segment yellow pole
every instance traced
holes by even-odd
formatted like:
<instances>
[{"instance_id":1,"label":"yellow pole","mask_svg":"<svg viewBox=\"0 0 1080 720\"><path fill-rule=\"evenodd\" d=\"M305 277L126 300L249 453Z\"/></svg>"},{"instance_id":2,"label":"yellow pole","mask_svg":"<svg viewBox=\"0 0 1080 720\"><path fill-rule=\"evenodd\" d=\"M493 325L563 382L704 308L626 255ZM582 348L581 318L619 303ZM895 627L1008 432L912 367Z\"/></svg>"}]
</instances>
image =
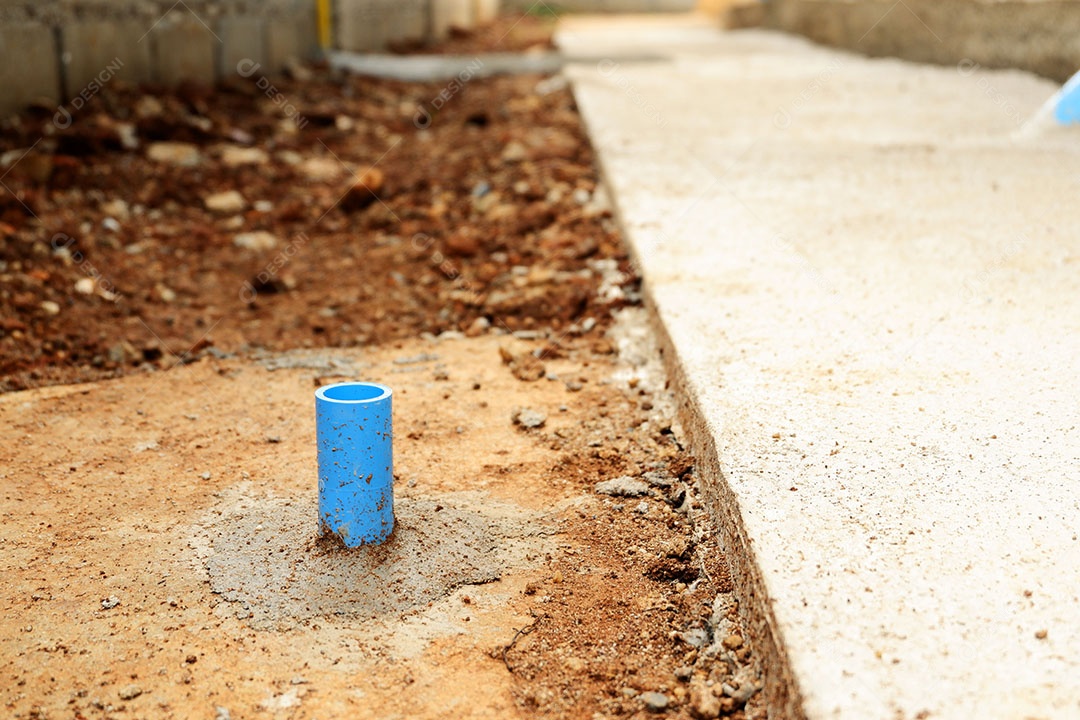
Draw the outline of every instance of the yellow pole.
<instances>
[{"instance_id":1,"label":"yellow pole","mask_svg":"<svg viewBox=\"0 0 1080 720\"><path fill-rule=\"evenodd\" d=\"M316 0L318 37L320 45L323 50L327 50L331 47L332 39L331 27L332 19L330 0Z\"/></svg>"}]
</instances>

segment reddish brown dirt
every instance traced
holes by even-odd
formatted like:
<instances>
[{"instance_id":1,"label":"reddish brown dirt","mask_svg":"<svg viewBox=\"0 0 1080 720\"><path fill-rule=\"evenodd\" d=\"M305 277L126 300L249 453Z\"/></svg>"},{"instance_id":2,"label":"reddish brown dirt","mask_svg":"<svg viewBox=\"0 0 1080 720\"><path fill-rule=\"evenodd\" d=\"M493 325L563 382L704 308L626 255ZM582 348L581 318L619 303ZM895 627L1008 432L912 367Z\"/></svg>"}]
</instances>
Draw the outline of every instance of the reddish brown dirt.
<instances>
[{"instance_id":1,"label":"reddish brown dirt","mask_svg":"<svg viewBox=\"0 0 1080 720\"><path fill-rule=\"evenodd\" d=\"M597 185L591 154L568 90L536 93L539 77L498 78L467 83L419 130L413 117L445 88L440 84L422 85L318 74L314 80L273 82L306 124L299 128L259 88L259 76L237 80L213 93L196 90L148 95L112 84L75 115L69 129L52 127L53 112L27 112L0 131L0 154L9 153L0 200L0 390L115 376L189 360L210 345L220 351L307 346L354 346L468 327L481 316L496 327L561 330L588 313L594 297L587 281L554 272L580 269L586 259L625 258L606 211L581 202ZM154 142L187 142L200 153L191 167L149 159ZM244 209L217 213L203 206L206 197L229 189L241 193ZM238 233L272 232L276 247L249 250L233 244ZM383 178L375 196L347 191L371 167ZM76 283L97 278L90 295L77 292ZM126 150L120 138L133 132L139 147ZM243 164L235 164L237 150L256 150Z\"/></svg>"},{"instance_id":2,"label":"reddish brown dirt","mask_svg":"<svg viewBox=\"0 0 1080 720\"><path fill-rule=\"evenodd\" d=\"M0 188L0 390L115 378L79 388L47 388L0 399L0 433L19 440L0 449L4 562L0 706L13 717L211 717L229 707L233 717L446 717L532 717L701 716L702 706L728 717L760 717L758 696L744 710L720 691L731 666L692 648L685 638L705 627L714 597L731 593L725 562L693 493L691 465L657 408L665 388L612 380L621 368L603 331L636 287L612 220L593 192L599 180L572 99L565 89L537 90L538 76L475 80L453 95L423 130L413 117L445 88L317 74L313 79L272 81L302 121L302 127L264 94L258 75L209 91L148 92L110 85L64 129L49 128L55 108L28 111L0 131L0 154L11 151ZM193 523L238 489L308 497L313 456L309 422L311 388L346 371L301 364L272 372L250 360L253 351L344 346L368 375L394 381L399 492L415 495L472 490L537 510L560 507L556 550L490 584L460 588L399 627L331 617L284 630L252 627L215 594L189 552ZM536 46L543 21L528 17L446 41L445 51L472 52ZM647 498L608 498L594 493L595 482L641 475L659 467L682 481ZM595 260L609 260L625 271L623 300L602 297ZM162 141L189 143L199 153L191 166L151 159L151 146ZM415 653L393 648L428 622L450 628ZM204 207L205 197L229 189L242 194L244 209L220 213ZM544 409L548 422L528 431L509 420L517 405ZM271 249L238 248L235 236L262 230L278 239ZM432 344L419 334L463 330L469 338ZM649 713L642 692L664 693L668 710ZM728 653L743 665L753 662L749 640ZM497 334L518 329L538 331L528 343ZM238 147L259 152L236 164ZM431 352L442 359L399 363ZM345 195L361 176L366 186Z\"/></svg>"}]
</instances>

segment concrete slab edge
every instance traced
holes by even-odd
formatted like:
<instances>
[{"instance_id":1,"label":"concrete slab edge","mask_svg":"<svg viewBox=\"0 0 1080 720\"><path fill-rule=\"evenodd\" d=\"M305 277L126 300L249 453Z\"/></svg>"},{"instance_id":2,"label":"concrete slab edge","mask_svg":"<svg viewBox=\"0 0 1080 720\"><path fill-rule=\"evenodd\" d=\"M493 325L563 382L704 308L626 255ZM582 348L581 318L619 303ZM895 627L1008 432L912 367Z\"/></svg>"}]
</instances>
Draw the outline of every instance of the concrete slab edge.
<instances>
[{"instance_id":1,"label":"concrete slab edge","mask_svg":"<svg viewBox=\"0 0 1080 720\"><path fill-rule=\"evenodd\" d=\"M739 604L739 613L752 638L754 651L764 669L765 684L762 690L770 718L783 718L787 720L806 720L801 694L795 680L755 553L743 523L739 504L722 473L714 437L707 424L695 391L687 379L680 358L646 285L643 289L651 322L661 350L670 382L678 403L678 419L687 435L688 448L695 460L695 471L699 477L707 507L719 536L720 545L728 561Z\"/></svg>"},{"instance_id":2,"label":"concrete slab edge","mask_svg":"<svg viewBox=\"0 0 1080 720\"><path fill-rule=\"evenodd\" d=\"M696 392L689 382L678 352L668 332L658 307L651 294L647 277L641 272L643 294L651 323L677 403L678 420L687 435L688 447L694 459L707 507L719 537L719 544L728 560L742 621L750 632L754 651L764 669L765 683L762 689L769 717L790 720L807 720L802 699L766 589L766 585L743 521L738 501L723 475L713 432L709 429ZM635 267L642 267L634 241L634 234L623 218L618 197L613 195L612 204L614 217L623 234L628 253ZM602 157L598 153L597 158L601 180L609 189L613 187ZM583 115L582 120L591 136L587 115Z\"/></svg>"}]
</instances>

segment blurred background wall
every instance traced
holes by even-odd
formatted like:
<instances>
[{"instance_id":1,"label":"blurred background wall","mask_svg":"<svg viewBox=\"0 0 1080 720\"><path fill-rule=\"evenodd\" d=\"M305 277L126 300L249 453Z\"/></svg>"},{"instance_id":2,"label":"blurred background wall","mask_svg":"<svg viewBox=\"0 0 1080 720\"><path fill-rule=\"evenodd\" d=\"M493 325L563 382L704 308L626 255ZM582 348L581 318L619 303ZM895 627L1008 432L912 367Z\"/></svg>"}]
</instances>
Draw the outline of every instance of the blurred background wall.
<instances>
[{"instance_id":1,"label":"blurred background wall","mask_svg":"<svg viewBox=\"0 0 1080 720\"><path fill-rule=\"evenodd\" d=\"M241 60L264 76L280 72L291 61L315 58L321 46L360 52L382 50L391 42L443 38L453 26L468 28L491 19L500 11L552 14L559 12L679 12L697 9L715 15L717 22L734 28L761 25L805 35L815 41L868 54L944 64L973 63L988 67L1016 67L1062 81L1080 68L1080 0L746 0L0 0L0 115L11 113L33 102L58 103L71 101L114 78L136 83L173 84L184 81L210 83L236 73Z\"/></svg>"}]
</instances>

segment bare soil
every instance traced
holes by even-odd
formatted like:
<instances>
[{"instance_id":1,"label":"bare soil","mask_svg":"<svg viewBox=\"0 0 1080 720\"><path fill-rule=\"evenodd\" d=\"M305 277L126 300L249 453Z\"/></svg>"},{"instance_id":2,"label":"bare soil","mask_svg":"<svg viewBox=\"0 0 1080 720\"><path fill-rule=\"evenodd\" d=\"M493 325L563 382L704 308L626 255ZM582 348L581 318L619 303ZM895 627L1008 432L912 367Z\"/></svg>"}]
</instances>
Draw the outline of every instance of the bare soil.
<instances>
[{"instance_id":1,"label":"bare soil","mask_svg":"<svg viewBox=\"0 0 1080 720\"><path fill-rule=\"evenodd\" d=\"M744 697L761 681L710 520L701 505L655 349L642 345L637 286L610 215L571 96L558 81L534 76L476 80L455 91L423 129L412 119L447 87L336 77L317 70L312 78L272 80L298 114L289 118L253 75L216 90L145 91L110 85L63 130L50 125L54 109L31 111L4 126L0 141L0 330L0 460L0 608L0 709L15 718L614 717L762 717L759 696ZM359 378L383 381L395 388L395 471L400 523L390 547L364 555L328 546L315 538L312 390L321 383ZM390 594L369 579L383 551L410 592ZM459 52L496 49L507 34L500 29L448 41ZM452 565L454 526L492 552ZM597 494L595 484L625 476L648 487L638 498ZM244 207L225 211L207 208L207 197L233 189ZM546 417L537 428L520 423L522 407Z\"/></svg>"}]
</instances>

